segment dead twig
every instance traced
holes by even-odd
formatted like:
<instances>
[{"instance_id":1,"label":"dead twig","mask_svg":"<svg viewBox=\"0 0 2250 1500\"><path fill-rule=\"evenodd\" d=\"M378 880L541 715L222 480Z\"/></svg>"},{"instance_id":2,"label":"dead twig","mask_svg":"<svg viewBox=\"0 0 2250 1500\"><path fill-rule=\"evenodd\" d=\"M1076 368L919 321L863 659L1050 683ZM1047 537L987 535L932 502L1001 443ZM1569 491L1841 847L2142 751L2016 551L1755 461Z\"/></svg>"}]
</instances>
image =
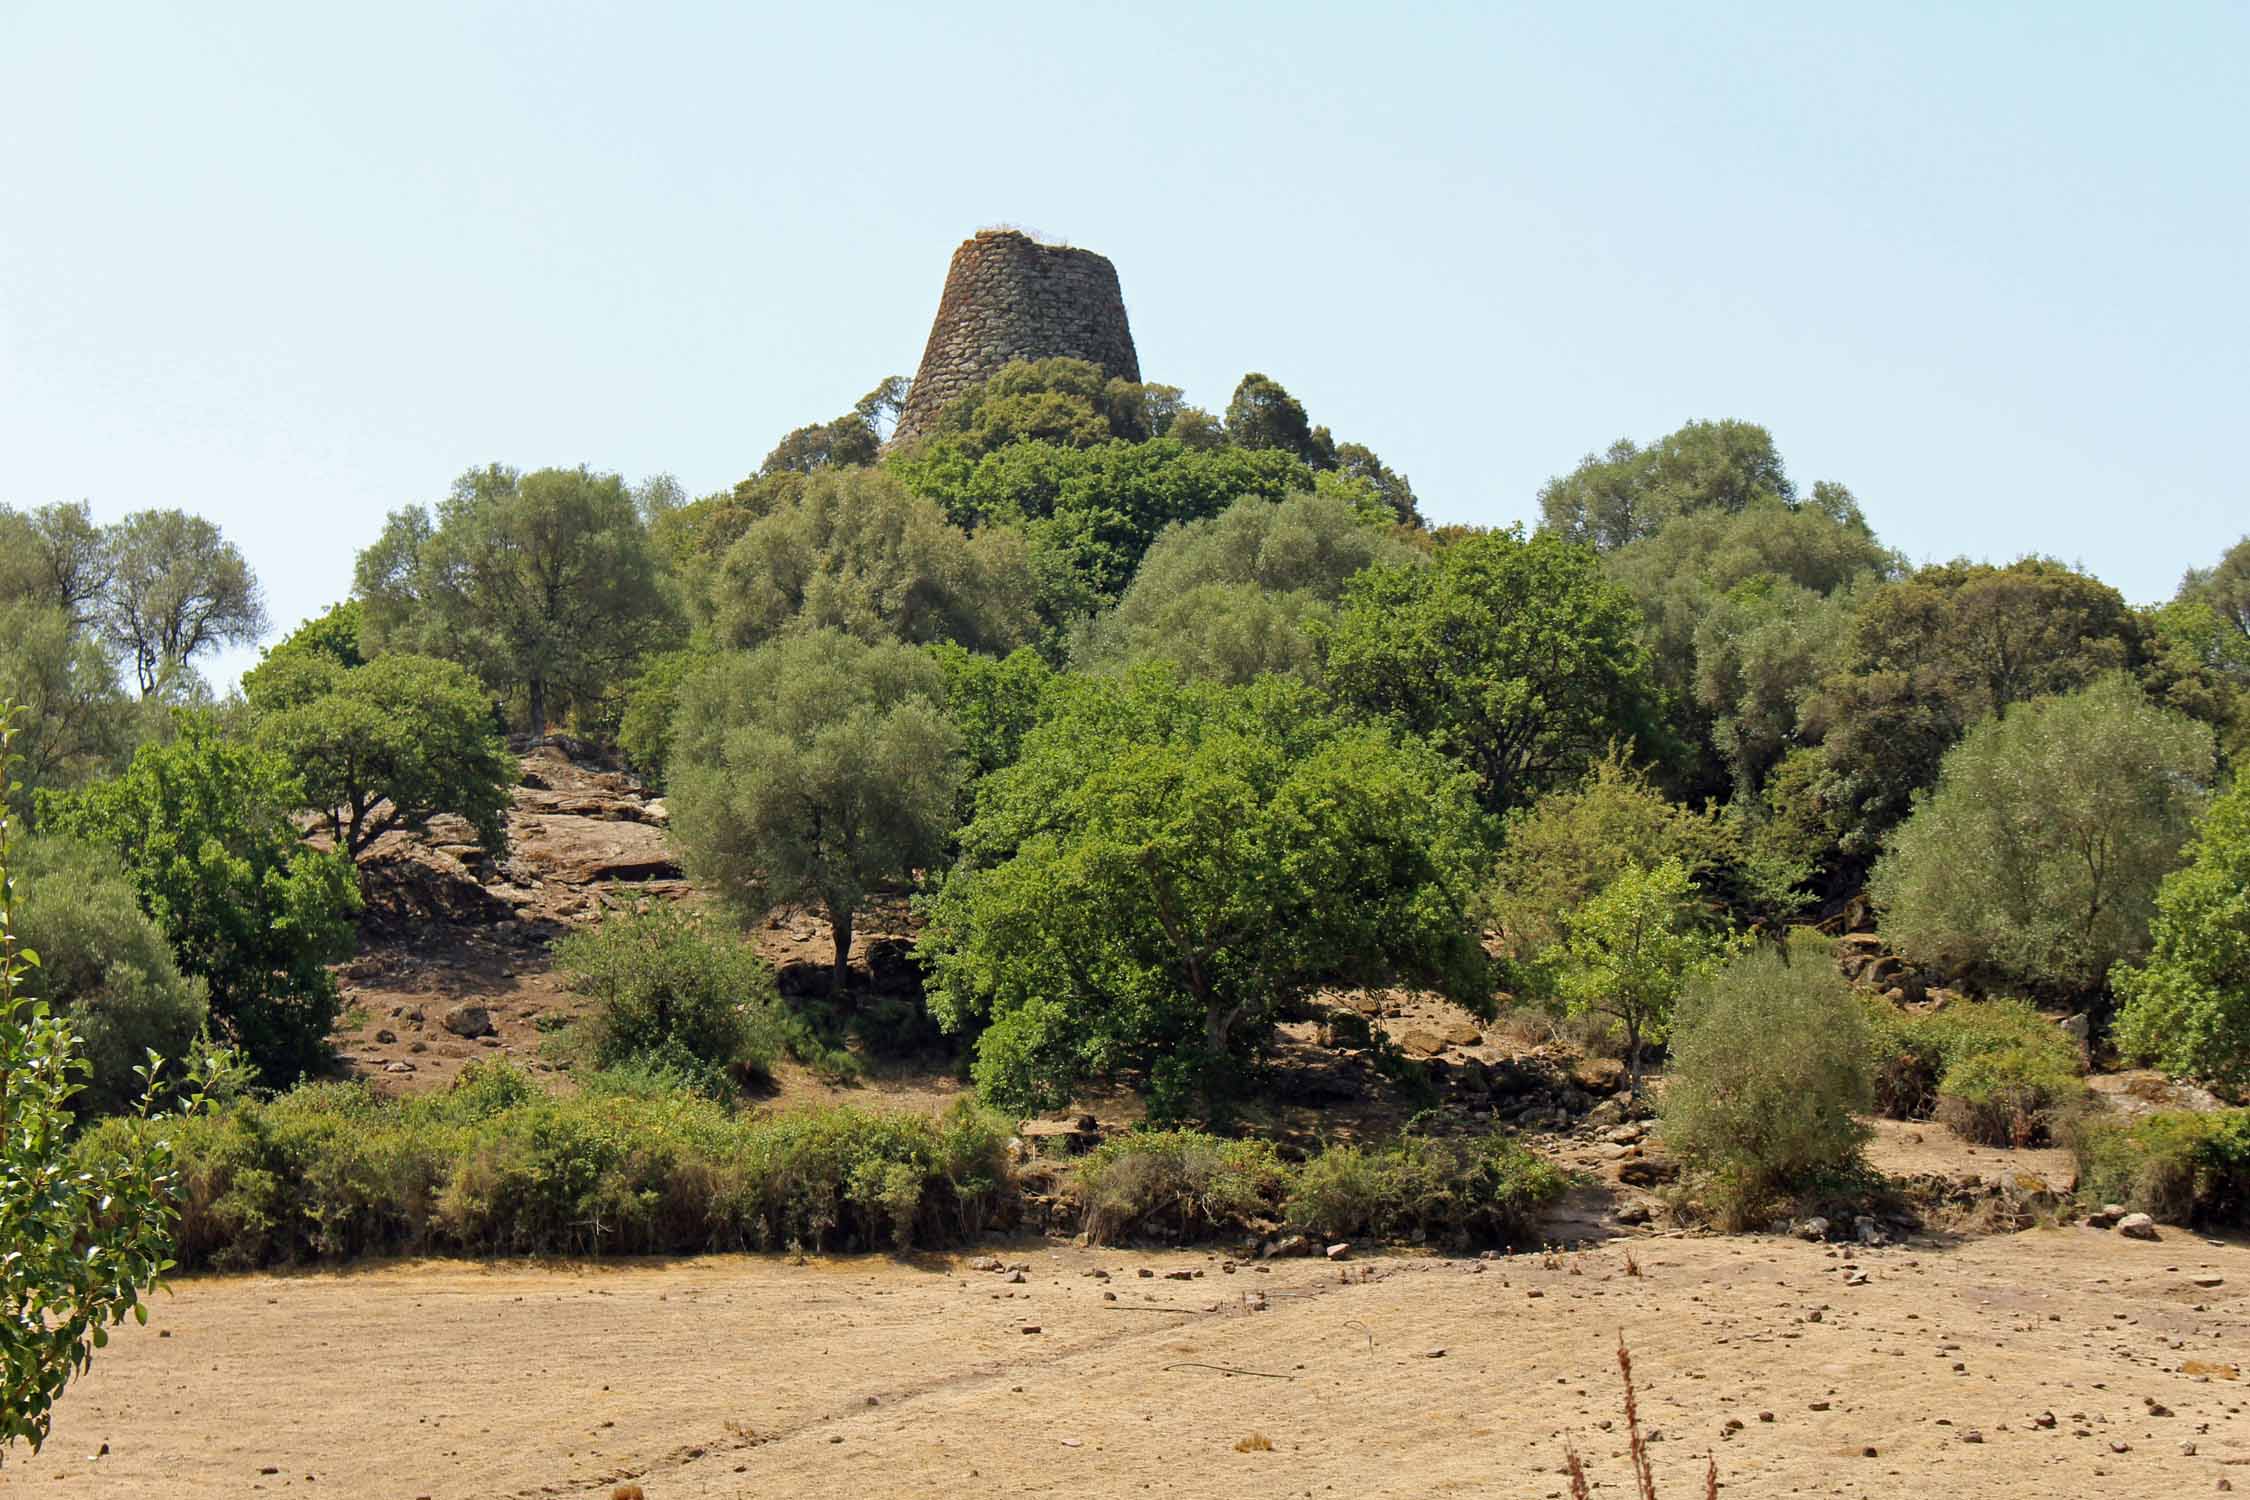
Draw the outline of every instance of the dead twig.
<instances>
[{"instance_id":1,"label":"dead twig","mask_svg":"<svg viewBox=\"0 0 2250 1500\"><path fill-rule=\"evenodd\" d=\"M1258 1371L1217 1364L1201 1362L1178 1362L1160 1367L1165 1371L1185 1369L1201 1369L1216 1370L1231 1376L1236 1375L1293 1380L1298 1376L1288 1373Z\"/></svg>"}]
</instances>

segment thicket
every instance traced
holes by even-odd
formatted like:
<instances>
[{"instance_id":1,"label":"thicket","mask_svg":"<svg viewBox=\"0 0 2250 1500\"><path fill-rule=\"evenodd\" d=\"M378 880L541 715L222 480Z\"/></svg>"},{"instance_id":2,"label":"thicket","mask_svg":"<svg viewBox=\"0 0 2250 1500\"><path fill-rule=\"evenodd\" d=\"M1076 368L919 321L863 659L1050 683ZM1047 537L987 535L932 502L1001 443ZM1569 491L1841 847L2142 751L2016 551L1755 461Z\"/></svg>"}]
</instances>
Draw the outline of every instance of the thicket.
<instances>
[{"instance_id":1,"label":"thicket","mask_svg":"<svg viewBox=\"0 0 2250 1500\"><path fill-rule=\"evenodd\" d=\"M2115 1203L2172 1223L2239 1224L2250 1218L2250 1110L2215 1112L2157 1111L2133 1120L2112 1115L2089 1116L2076 1123L2070 1137L2078 1167L2080 1199L2092 1205Z\"/></svg>"},{"instance_id":2,"label":"thicket","mask_svg":"<svg viewBox=\"0 0 2250 1500\"><path fill-rule=\"evenodd\" d=\"M1963 1001L1917 1016L1882 1000L1865 996L1873 1063L1874 1103L1891 1118L1934 1118L1966 1137L1991 1145L2020 1146L2043 1143L2083 1105L2085 1092L2077 1046L2028 1002L2010 999Z\"/></svg>"},{"instance_id":3,"label":"thicket","mask_svg":"<svg viewBox=\"0 0 2250 1500\"><path fill-rule=\"evenodd\" d=\"M2187 851L2184 866L2166 877L2156 893L2152 950L2144 967L2121 966L2112 980L2123 1002L2115 1032L2119 1048L2129 1055L2153 1061L2173 1072L2203 1078L2236 1091L2250 1084L2250 776L2239 775L2232 790L2212 803Z\"/></svg>"},{"instance_id":4,"label":"thicket","mask_svg":"<svg viewBox=\"0 0 2250 1500\"><path fill-rule=\"evenodd\" d=\"M579 1024L589 1027L593 1062L604 1068L635 1066L679 1079L683 1084L716 1099L731 1099L742 1085L769 1082L773 1065L788 1045L789 1022L777 995L771 965L731 934L712 933L694 916L662 903L642 913L611 912L598 925L569 934L555 948L555 965L575 990L593 1000L593 1013Z\"/></svg>"}]
</instances>

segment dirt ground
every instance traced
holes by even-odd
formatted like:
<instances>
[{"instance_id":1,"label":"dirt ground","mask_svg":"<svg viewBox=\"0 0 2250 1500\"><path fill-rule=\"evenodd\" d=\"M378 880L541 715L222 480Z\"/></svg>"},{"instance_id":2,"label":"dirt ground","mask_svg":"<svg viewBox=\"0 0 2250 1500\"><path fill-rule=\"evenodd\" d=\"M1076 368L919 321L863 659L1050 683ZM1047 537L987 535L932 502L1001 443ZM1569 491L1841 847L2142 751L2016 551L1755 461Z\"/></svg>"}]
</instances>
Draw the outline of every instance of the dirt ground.
<instances>
[{"instance_id":1,"label":"dirt ground","mask_svg":"<svg viewBox=\"0 0 2250 1500\"><path fill-rule=\"evenodd\" d=\"M1614 1351L1620 1330L1631 1345L1661 1495L1700 1495L1705 1454L1716 1455L1726 1495L1875 1497L2164 1496L2250 1483L2250 1423L2236 1366L2250 1350L2250 1248L2167 1229L2156 1244L2075 1228L1859 1252L1778 1238L1641 1237L1554 1258L1289 1261L1227 1272L1218 1255L1023 1244L997 1250L1024 1281L953 1258L727 1258L590 1266L424 1263L346 1273L186 1279L145 1330L126 1330L69 1396L45 1452L0 1471L0 1495L218 1497L266 1492L392 1500L607 1495L629 1480L653 1500L762 1496L1561 1496L1565 1446L1580 1449L1602 1494L1630 1494Z\"/></svg>"}]
</instances>

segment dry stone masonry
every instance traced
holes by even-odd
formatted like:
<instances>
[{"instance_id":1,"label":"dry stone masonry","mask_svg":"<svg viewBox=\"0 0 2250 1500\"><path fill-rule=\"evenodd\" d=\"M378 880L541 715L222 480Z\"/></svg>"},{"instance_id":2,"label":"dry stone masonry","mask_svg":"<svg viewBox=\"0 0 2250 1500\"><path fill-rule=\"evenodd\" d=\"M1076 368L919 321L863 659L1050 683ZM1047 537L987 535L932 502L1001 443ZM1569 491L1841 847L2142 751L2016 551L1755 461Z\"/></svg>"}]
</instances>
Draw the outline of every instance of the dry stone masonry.
<instances>
[{"instance_id":1,"label":"dry stone masonry","mask_svg":"<svg viewBox=\"0 0 2250 1500\"><path fill-rule=\"evenodd\" d=\"M1042 244L1016 230L982 230L955 250L924 355L893 437L901 442L930 432L944 406L1015 361L1068 356L1097 364L1111 377L1139 381L1139 367L1115 269L1109 259L1088 250Z\"/></svg>"}]
</instances>

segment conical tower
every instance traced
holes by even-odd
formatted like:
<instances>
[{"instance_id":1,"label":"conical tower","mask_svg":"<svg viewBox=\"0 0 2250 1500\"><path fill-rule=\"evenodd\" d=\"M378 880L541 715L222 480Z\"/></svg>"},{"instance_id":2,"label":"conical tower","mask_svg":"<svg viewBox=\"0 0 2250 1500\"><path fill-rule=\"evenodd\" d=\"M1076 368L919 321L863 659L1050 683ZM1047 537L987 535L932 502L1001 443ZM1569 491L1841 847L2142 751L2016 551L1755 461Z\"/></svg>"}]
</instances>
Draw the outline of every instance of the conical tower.
<instances>
[{"instance_id":1,"label":"conical tower","mask_svg":"<svg viewBox=\"0 0 2250 1500\"><path fill-rule=\"evenodd\" d=\"M1109 259L1088 250L1042 244L1019 231L998 229L979 232L955 250L926 349L892 439L902 442L928 433L947 404L1014 361L1068 356L1096 363L1110 376L1139 381L1139 368L1116 271Z\"/></svg>"}]
</instances>

